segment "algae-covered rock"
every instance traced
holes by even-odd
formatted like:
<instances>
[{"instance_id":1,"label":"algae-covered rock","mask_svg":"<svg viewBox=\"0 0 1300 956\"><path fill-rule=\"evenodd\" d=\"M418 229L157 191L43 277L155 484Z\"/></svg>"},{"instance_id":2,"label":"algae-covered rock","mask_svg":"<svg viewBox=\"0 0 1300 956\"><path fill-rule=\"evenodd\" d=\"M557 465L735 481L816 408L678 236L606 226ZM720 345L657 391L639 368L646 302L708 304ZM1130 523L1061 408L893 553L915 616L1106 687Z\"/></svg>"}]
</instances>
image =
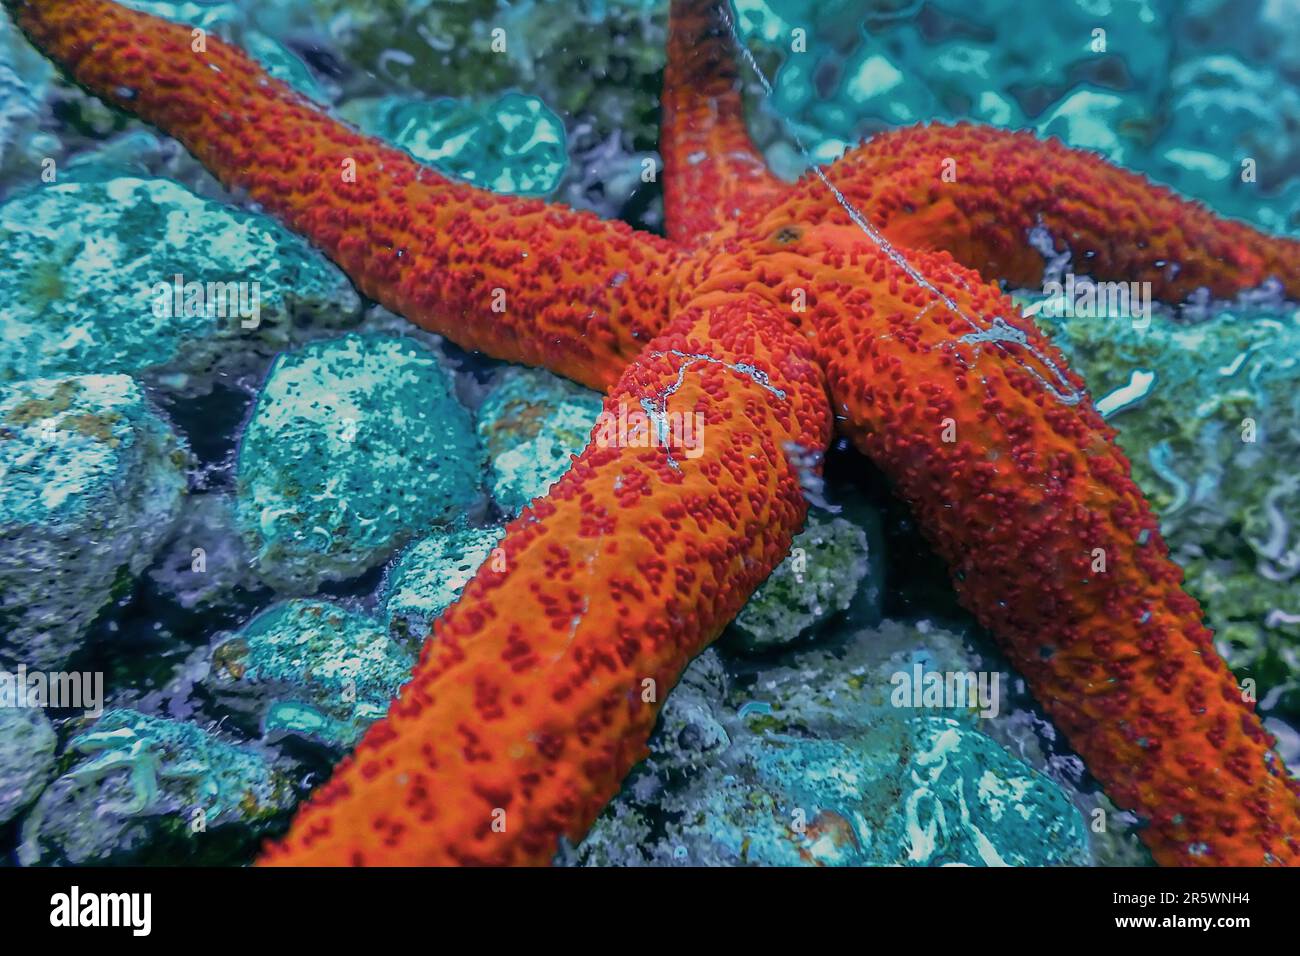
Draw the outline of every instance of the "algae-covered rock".
<instances>
[{"instance_id":1,"label":"algae-covered rock","mask_svg":"<svg viewBox=\"0 0 1300 956\"><path fill-rule=\"evenodd\" d=\"M387 96L377 101L353 100L340 112L365 132L385 138L418 159L451 176L497 192L524 195L546 195L554 191L564 176L567 163L565 125L540 99L511 91L488 103L476 104L446 97L426 100Z\"/></svg>"},{"instance_id":2,"label":"algae-covered rock","mask_svg":"<svg viewBox=\"0 0 1300 956\"><path fill-rule=\"evenodd\" d=\"M802 140L813 160L824 165L878 130L920 122L968 120L1056 137L1072 147L1092 150L1210 204L1220 214L1243 218L1276 232L1300 230L1300 87L1296 85L1295 17L1286 4L1257 0L1213 0L1188 5L1170 0L1061 0L1026 29L1024 4L1009 0L972 4L959 0L859 2L847 0L734 0L737 29L773 86L769 97L751 71L741 71L752 97L764 106L750 110L750 127L774 171L793 179L809 162L793 141Z\"/></svg>"},{"instance_id":3,"label":"algae-covered rock","mask_svg":"<svg viewBox=\"0 0 1300 956\"><path fill-rule=\"evenodd\" d=\"M478 412L478 430L491 462L491 491L504 513L513 516L535 498L541 496L570 468L571 456L583 452L602 408L600 395L539 369L513 367L502 370Z\"/></svg>"},{"instance_id":4,"label":"algae-covered rock","mask_svg":"<svg viewBox=\"0 0 1300 956\"><path fill-rule=\"evenodd\" d=\"M286 776L253 747L233 745L192 724L122 709L112 710L70 741L69 750L78 756L68 771L48 786L24 821L18 855L24 865L46 864L93 865L132 863L228 863L246 860L270 828L280 823L297 798Z\"/></svg>"},{"instance_id":5,"label":"algae-covered rock","mask_svg":"<svg viewBox=\"0 0 1300 956\"><path fill-rule=\"evenodd\" d=\"M991 740L952 719L932 717L903 719L883 717L857 736L831 740L769 738L733 756L735 772L694 788L695 812L686 816L675 837L687 852L674 854L674 860L689 865L1057 865L1083 862L1086 843L1081 815L1054 783L1025 766Z\"/></svg>"},{"instance_id":6,"label":"algae-covered rock","mask_svg":"<svg viewBox=\"0 0 1300 956\"><path fill-rule=\"evenodd\" d=\"M606 131L624 128L636 139L654 143L657 114L645 96L653 97L663 63L668 8L652 0L582 0L561 4L532 0L503 4L493 0L413 4L400 0L309 0L314 21L324 25L330 41L353 62L384 77L390 84L433 95L476 95L518 88L540 97L558 114L589 116Z\"/></svg>"},{"instance_id":7,"label":"algae-covered rock","mask_svg":"<svg viewBox=\"0 0 1300 956\"><path fill-rule=\"evenodd\" d=\"M213 649L208 684L225 706L255 717L260 730L269 735L291 733L314 738L341 749L354 745L369 724L383 715L410 672L414 660L388 634L382 622L339 605L313 600L290 600L266 610Z\"/></svg>"},{"instance_id":8,"label":"algae-covered rock","mask_svg":"<svg viewBox=\"0 0 1300 956\"><path fill-rule=\"evenodd\" d=\"M871 561L867 533L851 522L812 510L809 514L806 526L793 540L790 553L755 592L735 620L733 627L740 646L748 650L765 650L791 642L808 633L838 612L848 609L854 601L857 590L868 576Z\"/></svg>"},{"instance_id":9,"label":"algae-covered rock","mask_svg":"<svg viewBox=\"0 0 1300 956\"><path fill-rule=\"evenodd\" d=\"M47 716L39 708L0 707L0 825L7 823L18 813L34 800L54 774L55 767L54 753L57 741L55 732Z\"/></svg>"},{"instance_id":10,"label":"algae-covered rock","mask_svg":"<svg viewBox=\"0 0 1300 956\"><path fill-rule=\"evenodd\" d=\"M431 535L414 542L406 548L388 573L381 596L381 604L389 630L399 642L416 650L428 635L433 623L449 605L453 603L481 565L491 557L503 534L501 527L463 529Z\"/></svg>"},{"instance_id":11,"label":"algae-covered rock","mask_svg":"<svg viewBox=\"0 0 1300 956\"><path fill-rule=\"evenodd\" d=\"M453 395L451 379L435 354L410 337L352 334L279 356L261 390L238 452L236 517L261 577L278 590L305 594L324 581L349 579L390 557L409 538L462 515L479 501L483 460L468 413Z\"/></svg>"},{"instance_id":12,"label":"algae-covered rock","mask_svg":"<svg viewBox=\"0 0 1300 956\"><path fill-rule=\"evenodd\" d=\"M123 375L91 375L38 380L0 386L0 635L0 662L48 668L63 662L78 645L91 621L110 600L121 595L147 566L176 518L187 483L185 468L190 457L183 444L150 407L140 386Z\"/></svg>"},{"instance_id":13,"label":"algae-covered rock","mask_svg":"<svg viewBox=\"0 0 1300 956\"><path fill-rule=\"evenodd\" d=\"M203 199L168 180L106 175L102 180L91 175L30 190L10 198L0 209L0 255L8 266L0 275L0 302L4 302L7 348L0 360L0 381L72 373L128 373L185 393L207 391L219 370L241 372L293 341L306 321L329 328L356 320L360 302L347 279L304 241L268 219Z\"/></svg>"}]
</instances>

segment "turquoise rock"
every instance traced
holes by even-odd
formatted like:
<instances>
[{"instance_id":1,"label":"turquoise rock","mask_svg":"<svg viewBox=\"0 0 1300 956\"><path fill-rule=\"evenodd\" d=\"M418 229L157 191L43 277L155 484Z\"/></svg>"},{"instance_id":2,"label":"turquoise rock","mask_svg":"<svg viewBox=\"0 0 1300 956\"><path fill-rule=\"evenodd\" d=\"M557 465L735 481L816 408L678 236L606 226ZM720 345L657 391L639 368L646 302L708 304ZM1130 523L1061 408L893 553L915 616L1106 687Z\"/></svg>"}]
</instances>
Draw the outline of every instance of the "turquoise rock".
<instances>
[{"instance_id":1,"label":"turquoise rock","mask_svg":"<svg viewBox=\"0 0 1300 956\"><path fill-rule=\"evenodd\" d=\"M341 113L358 124L364 131L385 138L420 160L451 176L504 194L547 195L554 191L565 174L568 161L564 123L537 97L511 92L482 105L445 97L431 100L388 97L376 101L353 100Z\"/></svg>"},{"instance_id":2,"label":"turquoise rock","mask_svg":"<svg viewBox=\"0 0 1300 956\"><path fill-rule=\"evenodd\" d=\"M990 739L949 718L927 717L899 720L883 716L859 736L834 740L775 738L754 746L735 764L736 771L698 791L699 811L676 835L689 851L678 859L689 866L725 862L765 865L1063 865L1084 862L1087 842L1081 815L1054 783L1023 765Z\"/></svg>"},{"instance_id":3,"label":"turquoise rock","mask_svg":"<svg viewBox=\"0 0 1300 956\"><path fill-rule=\"evenodd\" d=\"M351 334L279 356L258 398L238 451L236 521L253 554L258 575L278 590L306 594L324 581L349 579L386 559L413 536L461 515L479 502L483 459L469 416L453 395L451 379L435 354L410 337Z\"/></svg>"},{"instance_id":4,"label":"turquoise rock","mask_svg":"<svg viewBox=\"0 0 1300 956\"><path fill-rule=\"evenodd\" d=\"M478 412L478 430L491 462L491 489L496 502L507 515L514 516L533 499L542 495L570 468L571 456L583 452L602 408L600 395L539 369L511 367L501 371Z\"/></svg>"},{"instance_id":5,"label":"turquoise rock","mask_svg":"<svg viewBox=\"0 0 1300 956\"><path fill-rule=\"evenodd\" d=\"M23 865L95 865L152 862L223 863L244 862L271 828L280 823L297 798L289 781L270 759L253 747L233 745L190 723L145 715L127 708L109 711L69 742L69 752L76 756L69 770L47 787L22 824L18 858Z\"/></svg>"},{"instance_id":6,"label":"turquoise rock","mask_svg":"<svg viewBox=\"0 0 1300 956\"><path fill-rule=\"evenodd\" d=\"M91 176L44 186L13 196L0 209L0 254L9 266L0 276L0 300L6 304L6 338L10 345L0 357L0 381L74 373L127 373L182 393L207 392L216 376L262 367L269 356L301 337L300 324L327 328L350 324L358 318L359 300L345 276L306 244L267 218L204 200L169 180L116 176L99 179Z\"/></svg>"},{"instance_id":7,"label":"turquoise rock","mask_svg":"<svg viewBox=\"0 0 1300 956\"><path fill-rule=\"evenodd\" d=\"M67 660L100 610L130 587L132 579L146 568L177 515L187 484L185 471L190 459L187 449L149 405L140 386L123 375L92 375L38 380L0 386L0 622L0 661L47 668Z\"/></svg>"},{"instance_id":8,"label":"turquoise rock","mask_svg":"<svg viewBox=\"0 0 1300 956\"><path fill-rule=\"evenodd\" d=\"M923 121L965 119L1057 137L1070 146L1093 150L1212 205L1218 211L1282 233L1300 231L1300 88L1296 84L1298 21L1283 5L1262 0L1209 0L1188 5L1165 0L1064 0L1025 29L1026 10L1011 0L972 5L961 0L937 0L925 5L904 0L868 4L803 0L734 0L737 28L774 88L759 109L750 110L751 131L777 173L790 179L809 164L793 141L798 136L815 162L827 164L855 143L881 129ZM1255 180L1242 181L1242 161L1255 160ZM744 71L748 87L756 97L763 93L755 77Z\"/></svg>"},{"instance_id":9,"label":"turquoise rock","mask_svg":"<svg viewBox=\"0 0 1300 956\"><path fill-rule=\"evenodd\" d=\"M1138 98L1096 88L1082 86L1076 88L1052 107L1037 124L1037 131L1043 138L1054 137L1070 146L1097 152L1113 163L1123 166L1132 166L1136 146L1140 144L1132 132L1142 127L1144 120L1144 107Z\"/></svg>"},{"instance_id":10,"label":"turquoise rock","mask_svg":"<svg viewBox=\"0 0 1300 956\"><path fill-rule=\"evenodd\" d=\"M4 707L0 709L0 825L6 824L34 800L55 773L55 759L56 735L48 717L40 709Z\"/></svg>"},{"instance_id":11,"label":"turquoise rock","mask_svg":"<svg viewBox=\"0 0 1300 956\"><path fill-rule=\"evenodd\" d=\"M1300 88L1283 80L1275 69L1249 66L1234 57L1216 53L1182 63L1174 69L1172 79L1176 93L1169 107L1170 120L1146 165L1152 175L1210 202L1218 214L1250 219L1271 230L1286 231L1300 226ZM1244 176L1244 161L1254 161L1253 176Z\"/></svg>"},{"instance_id":12,"label":"turquoise rock","mask_svg":"<svg viewBox=\"0 0 1300 956\"><path fill-rule=\"evenodd\" d=\"M793 540L790 553L753 594L732 625L740 647L753 651L763 651L792 642L810 633L837 613L847 610L854 601L859 588L868 577L872 560L866 531L847 520L811 509L804 529Z\"/></svg>"},{"instance_id":13,"label":"turquoise rock","mask_svg":"<svg viewBox=\"0 0 1300 956\"><path fill-rule=\"evenodd\" d=\"M429 633L434 621L459 597L460 593L482 564L489 559L502 538L505 529L498 527L463 529L429 536L411 544L402 553L388 573L381 595L382 612L390 632L403 645L417 650Z\"/></svg>"},{"instance_id":14,"label":"turquoise rock","mask_svg":"<svg viewBox=\"0 0 1300 956\"><path fill-rule=\"evenodd\" d=\"M392 640L382 622L336 604L314 600L291 600L267 609L213 649L207 682L218 699L231 709L256 716L261 730L268 735L291 733L315 738L337 748L350 748L372 722L382 716L408 676L415 659Z\"/></svg>"}]
</instances>

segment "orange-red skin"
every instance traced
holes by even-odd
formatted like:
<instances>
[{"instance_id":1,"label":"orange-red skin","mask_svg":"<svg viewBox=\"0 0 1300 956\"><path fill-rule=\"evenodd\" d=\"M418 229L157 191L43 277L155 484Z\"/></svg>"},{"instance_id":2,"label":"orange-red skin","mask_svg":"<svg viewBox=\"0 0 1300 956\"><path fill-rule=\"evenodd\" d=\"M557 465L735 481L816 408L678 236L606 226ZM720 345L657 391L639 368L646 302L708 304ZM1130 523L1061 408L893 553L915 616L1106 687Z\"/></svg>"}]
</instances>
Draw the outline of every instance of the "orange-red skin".
<instances>
[{"instance_id":1,"label":"orange-red skin","mask_svg":"<svg viewBox=\"0 0 1300 956\"><path fill-rule=\"evenodd\" d=\"M228 184L241 187L331 254L369 294L462 344L607 388L670 315L687 351L766 368L802 409L793 415L754 380L716 363L695 364L672 400L712 416L706 456L671 469L662 450L590 448L569 476L509 529L507 573L483 570L437 627L408 690L304 811L270 862L545 862L561 833L577 840L643 746L654 712L628 698L650 676L664 693L689 656L705 645L780 557L803 513L795 474L779 450L782 436L818 448L827 428L819 365L842 431L887 471L952 569L961 598L993 632L1114 800L1151 820L1144 836L1160 863L1295 863L1300 802L1257 719L1217 655L1109 429L1088 403L1060 404L1025 369L1065 363L1004 296L964 266L1029 285L1043 264L1025 249L1024 232L1039 220L1100 278L1149 279L1162 296L1180 298L1202 283L1223 295L1277 273L1294 293L1296 244L1226 222L1096 158L1024 136L968 127L928 127L879 136L833 167L831 176L936 287L985 328L994 315L1027 334L1030 347L959 342L970 329L853 227L819 181L806 180L769 208L725 184L753 168L743 151L734 170L723 151L708 168L720 187L668 202L670 232L688 242L715 231L695 253L564 209L497 197L449 181L327 119L236 52L207 40L221 74L189 54L189 32L99 0L8 0L22 26L89 89L175 133ZM738 142L738 102L714 76L722 58L709 49L668 84L676 103L666 150L679 165L696 143ZM661 346L628 370L610 401L636 399L678 376ZM357 158L362 195L319 178L344 152ZM477 300L496 287L508 289L506 313L478 309ZM603 556L583 583L573 555L597 546ZM646 541L663 542L671 561L647 564ZM955 157L957 183L943 183L939 163ZM506 809L506 833L491 830L490 809ZM680 30L698 7L682 2L673 14ZM703 127L721 102L721 140ZM565 304L565 294L583 296L581 316ZM1105 552L1107 571L1092 572L1097 548ZM645 576L675 585L646 592ZM561 625L578 618L571 644ZM707 96L691 100L692 76ZM524 250L539 266L520 270Z\"/></svg>"},{"instance_id":2,"label":"orange-red skin","mask_svg":"<svg viewBox=\"0 0 1300 956\"><path fill-rule=\"evenodd\" d=\"M791 187L769 171L763 158L751 142L745 123L743 100L733 52L733 38L714 0L671 0L668 49L661 100L662 115L660 149L664 165L664 195L667 232L673 241L689 248L704 243L719 226L747 209L768 209L785 199Z\"/></svg>"}]
</instances>

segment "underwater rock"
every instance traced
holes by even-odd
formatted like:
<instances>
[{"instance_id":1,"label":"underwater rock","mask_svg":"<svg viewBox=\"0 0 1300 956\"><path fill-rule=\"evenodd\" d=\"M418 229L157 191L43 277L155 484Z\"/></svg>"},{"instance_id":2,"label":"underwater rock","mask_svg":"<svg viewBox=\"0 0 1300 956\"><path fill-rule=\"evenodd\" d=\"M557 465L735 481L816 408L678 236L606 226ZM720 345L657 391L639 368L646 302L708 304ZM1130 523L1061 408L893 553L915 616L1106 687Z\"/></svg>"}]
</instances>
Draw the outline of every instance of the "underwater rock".
<instances>
[{"instance_id":1,"label":"underwater rock","mask_svg":"<svg viewBox=\"0 0 1300 956\"><path fill-rule=\"evenodd\" d=\"M1138 97L1081 85L1073 90L1046 112L1035 126L1041 138L1055 137L1070 146L1095 151L1117 165L1134 165L1134 148L1143 145L1132 131L1143 128L1145 120L1144 106Z\"/></svg>"},{"instance_id":2,"label":"underwater rock","mask_svg":"<svg viewBox=\"0 0 1300 956\"><path fill-rule=\"evenodd\" d=\"M726 676L715 651L697 658L666 702L646 759L570 860L587 865L683 864L688 865L1062 865L1089 861L1089 837L1070 790L1005 749L970 707L917 708L894 705L895 675L900 667L981 668L954 634L929 625L887 621L879 628L862 632L846 650L799 652L787 666Z\"/></svg>"},{"instance_id":3,"label":"underwater rock","mask_svg":"<svg viewBox=\"0 0 1300 956\"><path fill-rule=\"evenodd\" d=\"M753 594L732 625L738 647L751 651L762 651L797 640L853 604L860 586L868 576L872 560L866 532L843 518L826 515L815 509L809 511L806 527L793 539L790 553Z\"/></svg>"},{"instance_id":4,"label":"underwater rock","mask_svg":"<svg viewBox=\"0 0 1300 956\"><path fill-rule=\"evenodd\" d=\"M1024 10L1009 0L973 5L956 0L936 0L924 6L912 1L868 4L814 0L736 0L737 27L773 82L771 105L809 146L819 163L878 129L929 119L975 119L1001 126L1018 126L1091 84L1119 94L1137 91L1154 103L1166 87L1173 44L1165 26L1167 12L1160 0L1121 0L1101 6L1088 0L1071 0L1053 5L1051 17L1035 17L1033 30L1024 29ZM771 157L784 173L793 172L788 153L779 144L789 133L770 128L761 138L777 152ZM1151 123L1143 113L1138 125Z\"/></svg>"},{"instance_id":5,"label":"underwater rock","mask_svg":"<svg viewBox=\"0 0 1300 956\"><path fill-rule=\"evenodd\" d=\"M310 737L340 749L350 748L373 721L382 717L408 675L415 660L391 639L382 623L374 618L325 601L294 599L265 610L213 649L207 684L223 706L256 719L256 729L270 737L286 733Z\"/></svg>"},{"instance_id":6,"label":"underwater rock","mask_svg":"<svg viewBox=\"0 0 1300 956\"><path fill-rule=\"evenodd\" d=\"M1174 560L1185 569L1187 590L1201 602L1218 647L1238 677L1251 680L1261 708L1294 719L1300 715L1300 604L1296 597L1300 571L1300 484L1293 464L1300 459L1300 395L1293 386L1300 367L1300 312L1279 303L1250 306L1247 296L1242 302L1217 306L1206 320L1192 324L1175 320L1167 310L1157 306L1150 316L1132 316L1104 306L1094 315L1055 315L1060 309L1041 312L1039 320L1081 376L1119 433L1118 440L1132 462L1133 475L1161 518L1161 529ZM1025 294L1021 301L1041 302L1041 295Z\"/></svg>"},{"instance_id":7,"label":"underwater rock","mask_svg":"<svg viewBox=\"0 0 1300 956\"><path fill-rule=\"evenodd\" d=\"M489 559L505 533L502 527L462 529L431 535L413 543L404 550L387 575L380 599L388 630L398 642L414 651L418 651L436 619L454 601L482 564Z\"/></svg>"},{"instance_id":8,"label":"underwater rock","mask_svg":"<svg viewBox=\"0 0 1300 956\"><path fill-rule=\"evenodd\" d=\"M1170 119L1156 144L1148 170L1159 180L1178 183L1181 188L1209 202L1218 214L1248 218L1267 228L1283 232L1300 228L1300 90L1266 67L1253 68L1231 56L1215 53L1177 65L1171 77L1175 94L1169 108Z\"/></svg>"},{"instance_id":9,"label":"underwater rock","mask_svg":"<svg viewBox=\"0 0 1300 956\"><path fill-rule=\"evenodd\" d=\"M187 486L188 450L150 407L140 386L124 375L91 375L0 385L0 633L0 663L26 663L29 667L50 668L64 661L75 650L92 620L109 601L121 596L148 564L171 528Z\"/></svg>"},{"instance_id":10,"label":"underwater rock","mask_svg":"<svg viewBox=\"0 0 1300 956\"><path fill-rule=\"evenodd\" d=\"M148 573L161 590L187 610L216 604L237 587L254 588L257 583L251 574L247 549L235 526L232 498L220 493L190 494L186 499L169 541Z\"/></svg>"},{"instance_id":11,"label":"underwater rock","mask_svg":"<svg viewBox=\"0 0 1300 956\"><path fill-rule=\"evenodd\" d=\"M392 96L376 100L353 100L340 110L342 117L356 123L364 132L382 137L445 174L500 193L545 196L554 191L564 175L568 162L564 124L538 98L511 91L490 103L476 104L446 97L427 100Z\"/></svg>"},{"instance_id":12,"label":"underwater rock","mask_svg":"<svg viewBox=\"0 0 1300 956\"><path fill-rule=\"evenodd\" d=\"M83 173L72 181L49 185L14 196L0 208L0 253L9 267L0 274L0 301L5 302L7 348L0 360L0 381L73 373L127 373L187 395L207 391L218 373L244 374L299 337L301 324L333 328L359 319L359 299L346 278L310 246L269 219L205 200L167 180L120 176L98 179Z\"/></svg>"},{"instance_id":13,"label":"underwater rock","mask_svg":"<svg viewBox=\"0 0 1300 956\"><path fill-rule=\"evenodd\" d=\"M40 130L40 122L47 93L54 72L51 64L30 45L6 16L0 20L0 185L12 178L24 177L33 182L41 171L41 160L57 149L57 140Z\"/></svg>"},{"instance_id":14,"label":"underwater rock","mask_svg":"<svg viewBox=\"0 0 1300 956\"><path fill-rule=\"evenodd\" d=\"M476 96L513 89L529 90L559 115L591 117L604 135L622 128L639 143L653 144L657 137L657 111L646 107L647 92L656 90L662 72L668 8L655 0L583 0L562 4L525 0L504 5L494 0L411 4L401 0L307 0L313 21L325 25L329 40L349 62L376 73L388 85L432 95Z\"/></svg>"},{"instance_id":15,"label":"underwater rock","mask_svg":"<svg viewBox=\"0 0 1300 956\"><path fill-rule=\"evenodd\" d=\"M246 861L268 830L282 821L297 798L287 777L255 748L230 744L192 724L118 708L110 711L70 741L69 751L80 756L69 770L48 786L23 822L18 857L22 865L155 863L226 864Z\"/></svg>"},{"instance_id":16,"label":"underwater rock","mask_svg":"<svg viewBox=\"0 0 1300 956\"><path fill-rule=\"evenodd\" d=\"M308 594L324 581L350 579L385 560L409 538L466 513L480 501L483 458L468 412L458 403L438 356L411 338L352 334L281 355L272 367L242 438L237 464L236 521L252 552L258 574L276 590Z\"/></svg>"},{"instance_id":17,"label":"underwater rock","mask_svg":"<svg viewBox=\"0 0 1300 956\"><path fill-rule=\"evenodd\" d=\"M600 395L538 368L509 367L501 371L478 412L478 430L491 462L491 489L497 504L511 518L535 498L541 496L570 468L571 456L583 452L602 408Z\"/></svg>"},{"instance_id":18,"label":"underwater rock","mask_svg":"<svg viewBox=\"0 0 1300 956\"><path fill-rule=\"evenodd\" d=\"M36 798L49 780L53 777L55 769L54 753L57 741L55 730L42 710L34 708L18 708L7 706L0 708L0 825L7 823Z\"/></svg>"}]
</instances>

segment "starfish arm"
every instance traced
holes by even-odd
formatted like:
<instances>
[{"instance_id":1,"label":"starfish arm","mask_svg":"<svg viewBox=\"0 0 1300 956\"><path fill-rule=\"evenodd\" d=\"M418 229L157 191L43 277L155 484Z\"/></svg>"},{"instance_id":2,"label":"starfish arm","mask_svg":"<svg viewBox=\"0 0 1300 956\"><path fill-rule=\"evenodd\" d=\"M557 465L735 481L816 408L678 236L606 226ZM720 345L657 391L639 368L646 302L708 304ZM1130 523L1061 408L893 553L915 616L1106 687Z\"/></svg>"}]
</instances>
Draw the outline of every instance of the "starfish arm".
<instances>
[{"instance_id":1,"label":"starfish arm","mask_svg":"<svg viewBox=\"0 0 1300 956\"><path fill-rule=\"evenodd\" d=\"M773 303L807 303L791 315L816 345L841 431L888 474L949 566L962 601L999 641L1034 693L1118 806L1136 811L1150 822L1143 836L1161 863L1259 864L1300 862L1300 800L1261 723L1216 651L1196 601L1181 590L1182 571L1169 559L1154 515L1130 476L1129 463L1061 357L1006 296L946 255L900 251L921 282L856 227L827 224L807 229L776 209L757 230L711 249L684 279L702 289L765 288Z\"/></svg>"},{"instance_id":2,"label":"starfish arm","mask_svg":"<svg viewBox=\"0 0 1300 956\"><path fill-rule=\"evenodd\" d=\"M625 373L608 397L589 446L559 482L509 526L500 557L484 564L456 604L439 619L411 679L388 713L299 813L284 842L268 849L262 862L270 864L542 864L551 861L561 836L578 841L644 750L660 704L688 661L711 641L785 555L805 515L799 447L821 452L830 436L830 414L820 370L784 319L761 300L729 295L710 297L685 310ZM697 439L644 447L657 434L688 434ZM649 412L649 428L637 431L637 416Z\"/></svg>"},{"instance_id":3,"label":"starfish arm","mask_svg":"<svg viewBox=\"0 0 1300 956\"><path fill-rule=\"evenodd\" d=\"M661 152L664 164L664 189L667 232L672 239L688 247L699 244L744 208L765 208L774 205L789 192L791 186L769 172L764 159L752 144L745 124L743 101L733 55L733 38L721 16L719 5L730 0L673 0L670 11L669 40L662 95Z\"/></svg>"},{"instance_id":4,"label":"starfish arm","mask_svg":"<svg viewBox=\"0 0 1300 956\"><path fill-rule=\"evenodd\" d=\"M1095 154L1021 132L960 124L923 126L881 133L844 156L828 171L833 183L895 243L919 250L944 250L991 281L1005 279L1014 286L1035 287L1043 278L1044 257L1028 243L1030 230L1042 224L1060 251L1070 251L1073 271L1104 281L1150 281L1154 298L1179 303L1203 286L1217 298L1229 298L1272 277L1281 281L1290 299L1300 298L1300 241L1269 235L1238 221L1227 220L1140 175L1115 167ZM844 221L844 214L818 179L808 176L795 187L801 222Z\"/></svg>"},{"instance_id":5,"label":"starfish arm","mask_svg":"<svg viewBox=\"0 0 1300 956\"><path fill-rule=\"evenodd\" d=\"M354 131L272 77L243 52L209 36L200 38L189 28L102 0L5 0L16 22L43 51L93 94L173 135L229 188L241 191L313 242L343 268L364 293L411 320L464 346L507 360L542 366L603 391L667 322L667 288L679 254L663 240L622 224L540 201L502 196L447 179L404 153Z\"/></svg>"}]
</instances>

